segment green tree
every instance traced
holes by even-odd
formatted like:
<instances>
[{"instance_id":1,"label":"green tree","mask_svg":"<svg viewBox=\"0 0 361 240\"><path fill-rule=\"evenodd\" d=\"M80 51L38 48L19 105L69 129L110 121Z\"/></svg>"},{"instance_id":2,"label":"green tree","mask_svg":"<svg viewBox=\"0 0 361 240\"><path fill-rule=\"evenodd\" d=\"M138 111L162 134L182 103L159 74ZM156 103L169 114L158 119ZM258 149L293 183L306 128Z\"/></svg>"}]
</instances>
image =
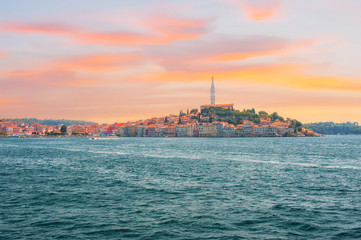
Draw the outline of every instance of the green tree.
<instances>
[{"instance_id":1,"label":"green tree","mask_svg":"<svg viewBox=\"0 0 361 240\"><path fill-rule=\"evenodd\" d=\"M65 135L67 132L67 126L66 125L62 125L60 131L62 135Z\"/></svg>"},{"instance_id":2,"label":"green tree","mask_svg":"<svg viewBox=\"0 0 361 240\"><path fill-rule=\"evenodd\" d=\"M168 119L166 115L164 122L167 123L168 123Z\"/></svg>"},{"instance_id":3,"label":"green tree","mask_svg":"<svg viewBox=\"0 0 361 240\"><path fill-rule=\"evenodd\" d=\"M190 112L190 114L194 114L193 113L197 114L198 113L198 109L192 109Z\"/></svg>"},{"instance_id":4,"label":"green tree","mask_svg":"<svg viewBox=\"0 0 361 240\"><path fill-rule=\"evenodd\" d=\"M316 123L309 123L304 125L308 127L308 128L318 133L325 134L333 135L334 134L344 134L342 135L351 134L361 134L361 128L357 122L352 123L350 122L343 123L325 122L318 122Z\"/></svg>"},{"instance_id":5,"label":"green tree","mask_svg":"<svg viewBox=\"0 0 361 240\"><path fill-rule=\"evenodd\" d=\"M259 117L268 117L268 113L265 111L260 111L257 113L261 116Z\"/></svg>"},{"instance_id":6,"label":"green tree","mask_svg":"<svg viewBox=\"0 0 361 240\"><path fill-rule=\"evenodd\" d=\"M271 114L271 119L273 122L277 119L281 120L279 121L284 121L284 118L280 116L279 116L277 112L275 112Z\"/></svg>"},{"instance_id":7,"label":"green tree","mask_svg":"<svg viewBox=\"0 0 361 240\"><path fill-rule=\"evenodd\" d=\"M232 119L228 119L227 122L227 123L235 125L238 123L236 121Z\"/></svg>"}]
</instances>

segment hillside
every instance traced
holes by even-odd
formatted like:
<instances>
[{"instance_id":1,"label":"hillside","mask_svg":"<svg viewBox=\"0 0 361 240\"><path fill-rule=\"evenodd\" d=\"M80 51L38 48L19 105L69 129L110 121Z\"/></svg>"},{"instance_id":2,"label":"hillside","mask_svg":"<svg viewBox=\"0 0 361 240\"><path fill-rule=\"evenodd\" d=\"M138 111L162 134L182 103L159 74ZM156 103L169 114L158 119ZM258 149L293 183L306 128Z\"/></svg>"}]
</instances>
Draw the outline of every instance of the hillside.
<instances>
[{"instance_id":1,"label":"hillside","mask_svg":"<svg viewBox=\"0 0 361 240\"><path fill-rule=\"evenodd\" d=\"M306 127L314 131L323 134L330 135L334 135L341 134L339 135L357 134L361 134L361 126L356 122L353 123L349 122L344 123L324 122L318 122L316 123L309 123L304 125L304 127Z\"/></svg>"},{"instance_id":2,"label":"hillside","mask_svg":"<svg viewBox=\"0 0 361 240\"><path fill-rule=\"evenodd\" d=\"M200 119L200 122L209 122L216 121L227 122L231 124L242 124L244 120L250 120L256 124L260 123L261 118L270 118L273 123L277 119L282 122L286 121L290 123L290 127L293 127L301 130L302 126L302 123L295 119L286 118L279 116L277 112L270 114L264 111L260 111L257 113L254 108L250 109L245 109L242 111L236 110L224 109L220 107L211 107L202 110L200 114L204 119Z\"/></svg>"}]
</instances>

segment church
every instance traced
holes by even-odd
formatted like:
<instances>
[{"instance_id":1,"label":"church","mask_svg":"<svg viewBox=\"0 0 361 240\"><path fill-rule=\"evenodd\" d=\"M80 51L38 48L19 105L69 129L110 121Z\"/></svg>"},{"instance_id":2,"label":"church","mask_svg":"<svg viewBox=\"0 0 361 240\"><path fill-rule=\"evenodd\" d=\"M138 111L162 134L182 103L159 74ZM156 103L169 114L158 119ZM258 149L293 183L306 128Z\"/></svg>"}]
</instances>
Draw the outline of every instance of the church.
<instances>
[{"instance_id":1,"label":"church","mask_svg":"<svg viewBox=\"0 0 361 240\"><path fill-rule=\"evenodd\" d=\"M201 105L200 109L202 110L207 108L214 107L221 107L221 108L233 110L234 108L234 104L216 104L215 97L215 92L214 79L212 76L212 82L210 91L211 103L212 104L207 104Z\"/></svg>"}]
</instances>

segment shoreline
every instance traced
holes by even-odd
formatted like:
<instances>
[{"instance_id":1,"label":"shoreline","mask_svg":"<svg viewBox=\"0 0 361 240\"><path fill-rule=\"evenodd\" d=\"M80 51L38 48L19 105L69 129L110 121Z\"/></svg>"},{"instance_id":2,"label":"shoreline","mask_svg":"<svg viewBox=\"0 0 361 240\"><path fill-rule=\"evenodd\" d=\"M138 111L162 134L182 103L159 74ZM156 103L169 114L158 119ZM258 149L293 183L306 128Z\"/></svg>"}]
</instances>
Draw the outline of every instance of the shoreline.
<instances>
[{"instance_id":1,"label":"shoreline","mask_svg":"<svg viewBox=\"0 0 361 240\"><path fill-rule=\"evenodd\" d=\"M179 137L177 136L171 136L173 137L167 136L132 136L128 137L124 136L0 136L0 138L88 138L92 139L93 138L97 139L102 138L298 138L302 137L303 138L307 137L311 138L316 137L325 137L325 135L315 136L317 135L313 136L188 136L190 137L184 136ZM333 135L336 136L338 135Z\"/></svg>"}]
</instances>

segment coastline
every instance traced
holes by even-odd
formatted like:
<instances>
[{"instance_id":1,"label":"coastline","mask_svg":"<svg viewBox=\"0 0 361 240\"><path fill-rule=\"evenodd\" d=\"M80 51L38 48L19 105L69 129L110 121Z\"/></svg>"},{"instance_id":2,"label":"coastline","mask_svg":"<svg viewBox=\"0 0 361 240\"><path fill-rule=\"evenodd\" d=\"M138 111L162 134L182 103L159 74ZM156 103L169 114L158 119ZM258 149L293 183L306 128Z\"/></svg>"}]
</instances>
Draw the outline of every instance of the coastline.
<instances>
[{"instance_id":1,"label":"coastline","mask_svg":"<svg viewBox=\"0 0 361 240\"><path fill-rule=\"evenodd\" d=\"M76 136L70 135L72 136L53 136L49 135L43 136L0 136L0 138L91 138L97 138L95 139L102 138L297 138L301 137L304 138L311 137L309 138L318 137L325 137L325 135L318 134L320 135L306 136L128 136L95 136ZM336 136L338 135L333 135Z\"/></svg>"}]
</instances>

